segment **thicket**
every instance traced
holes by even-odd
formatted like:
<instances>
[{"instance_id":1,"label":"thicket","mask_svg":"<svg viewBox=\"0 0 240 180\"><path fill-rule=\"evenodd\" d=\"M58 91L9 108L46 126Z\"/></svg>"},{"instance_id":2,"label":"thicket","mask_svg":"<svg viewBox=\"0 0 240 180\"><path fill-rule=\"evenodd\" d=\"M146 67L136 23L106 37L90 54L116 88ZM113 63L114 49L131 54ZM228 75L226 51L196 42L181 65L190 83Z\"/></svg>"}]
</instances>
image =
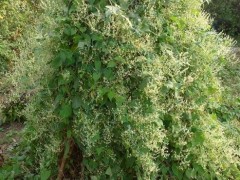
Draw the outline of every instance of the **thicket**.
<instances>
[{"instance_id":1,"label":"thicket","mask_svg":"<svg viewBox=\"0 0 240 180\"><path fill-rule=\"evenodd\" d=\"M20 1L6 0L2 0L0 3L0 27L1 31L0 38L0 75L2 76L6 71L10 70L13 65L11 59L15 58L14 57L14 56L18 56L20 52L18 41L21 37L26 29L27 25L35 23L34 22L34 5L28 1Z\"/></svg>"},{"instance_id":2,"label":"thicket","mask_svg":"<svg viewBox=\"0 0 240 180\"><path fill-rule=\"evenodd\" d=\"M37 1L27 1L5 0L1 0L0 3L0 106L2 111L3 111L0 115L0 124L4 123L8 119L15 120L20 118L17 114L17 110L22 108L22 103L18 102L20 100L11 101L11 98L7 95L11 95L11 91L14 91L15 87L7 80L6 79L11 72L14 71L14 67L17 59L21 58L22 54L24 54L24 43L26 46L25 40L30 28L35 25L35 18L40 10L37 6ZM30 51L26 54L30 55Z\"/></svg>"},{"instance_id":3,"label":"thicket","mask_svg":"<svg viewBox=\"0 0 240 180\"><path fill-rule=\"evenodd\" d=\"M211 0L210 2L206 2L204 5L204 9L210 14L211 18L213 18L213 27L219 32L223 31L225 33L236 39L236 40L240 42L240 1L238 0L226 0L228 1L222 0Z\"/></svg>"},{"instance_id":4,"label":"thicket","mask_svg":"<svg viewBox=\"0 0 240 180\"><path fill-rule=\"evenodd\" d=\"M207 12L211 18L211 24L214 29L218 32L222 32L230 36L236 41L236 45L234 42L233 45L237 48L233 48L233 52L237 53L239 58L238 48L240 41L240 23L239 25L240 19L240 2L237 0L231 0L227 1L221 0L213 0L207 1L203 4L203 10ZM239 120L240 109L239 105L239 101L233 100L236 98L237 100L240 96L239 91L240 86L238 82L240 82L239 75L240 71L239 66L239 60L235 61L225 67L224 73L225 74L221 76L226 80L222 81L225 83L225 92L227 88L227 91L231 93L226 93L224 98L225 102L221 106L220 108L216 109L215 113L218 114L219 118L223 121L227 121L229 119L233 116L237 116Z\"/></svg>"},{"instance_id":5,"label":"thicket","mask_svg":"<svg viewBox=\"0 0 240 180\"><path fill-rule=\"evenodd\" d=\"M26 119L26 126L23 132L23 139L17 150L15 155L0 171L0 179L15 178L56 179L69 178L98 179L240 179L239 128L239 100L236 95L238 84L234 80L229 86L228 79L234 75L237 79L237 70L232 70L234 58L231 53L232 40L211 30L207 16L201 10L202 0L179 0L164 1L154 0L130 1L116 0L86 1L78 0L53 2L46 0L40 0L36 6L42 11L35 18L35 23L29 26L19 42L19 56L13 58L14 68L6 74L1 86L10 86L15 88L8 95L9 100L15 102L24 95L24 107L17 113ZM231 111L223 111L226 105ZM235 88L233 93L231 87Z\"/></svg>"}]
</instances>

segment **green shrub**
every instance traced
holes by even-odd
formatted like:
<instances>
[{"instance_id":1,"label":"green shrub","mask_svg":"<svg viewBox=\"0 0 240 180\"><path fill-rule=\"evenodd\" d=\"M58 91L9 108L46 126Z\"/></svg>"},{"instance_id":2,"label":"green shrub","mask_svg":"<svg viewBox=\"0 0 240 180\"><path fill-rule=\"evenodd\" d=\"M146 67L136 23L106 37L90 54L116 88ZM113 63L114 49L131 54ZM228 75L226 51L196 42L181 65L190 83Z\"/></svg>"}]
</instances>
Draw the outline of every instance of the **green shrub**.
<instances>
[{"instance_id":1,"label":"green shrub","mask_svg":"<svg viewBox=\"0 0 240 180\"><path fill-rule=\"evenodd\" d=\"M33 10L29 9L34 7L26 1L1 0L0 5L0 28L1 32L0 37L0 70L1 76L10 68L11 68L13 62L11 61L14 57L19 55L18 40L22 35L24 30L28 24L33 23Z\"/></svg>"},{"instance_id":2,"label":"green shrub","mask_svg":"<svg viewBox=\"0 0 240 180\"><path fill-rule=\"evenodd\" d=\"M55 179L65 177L89 179L236 179L240 178L239 163L239 125L234 115L233 120L226 123L221 122L213 111L222 105L224 93L221 77L224 70L231 60L229 48L232 44L231 40L211 31L207 18L201 11L202 0L163 1L153 0L131 1L85 1L77 0L66 2L49 2L47 0L40 3L44 11L38 18L39 25L30 29L26 39L22 39L24 50L16 61L16 65L8 80L16 88L11 98L17 98L23 92L29 91L34 92L21 113L27 120L24 132L24 139L19 149L18 155L0 171L0 178L13 177L38 178L47 179L51 177ZM34 55L27 58L32 51Z\"/></svg>"},{"instance_id":3,"label":"green shrub","mask_svg":"<svg viewBox=\"0 0 240 180\"><path fill-rule=\"evenodd\" d=\"M233 37L238 41L240 41L240 12L240 4L239 0L226 0L228 1L222 0L211 0L209 4L207 1L204 5L204 9L209 13L214 20L213 21L213 27L219 32L223 31L225 33Z\"/></svg>"},{"instance_id":4,"label":"green shrub","mask_svg":"<svg viewBox=\"0 0 240 180\"><path fill-rule=\"evenodd\" d=\"M0 102L2 111L0 114L0 124L5 123L3 122L19 119L18 112L22 108L23 104L21 101L24 99L24 94L22 94L22 100L12 101L10 97L11 91L14 91L15 87L11 85L13 84L7 82L6 79L12 72L14 68L15 64L15 60L20 58L21 52L19 51L24 51L24 47L22 47L21 41L26 37L24 37L28 32L30 27L35 25L35 18L40 10L37 7L37 1L31 2L33 1L9 0L1 0L0 5L0 86L1 84L0 91L0 97L1 95ZM27 53L30 55L30 52Z\"/></svg>"}]
</instances>

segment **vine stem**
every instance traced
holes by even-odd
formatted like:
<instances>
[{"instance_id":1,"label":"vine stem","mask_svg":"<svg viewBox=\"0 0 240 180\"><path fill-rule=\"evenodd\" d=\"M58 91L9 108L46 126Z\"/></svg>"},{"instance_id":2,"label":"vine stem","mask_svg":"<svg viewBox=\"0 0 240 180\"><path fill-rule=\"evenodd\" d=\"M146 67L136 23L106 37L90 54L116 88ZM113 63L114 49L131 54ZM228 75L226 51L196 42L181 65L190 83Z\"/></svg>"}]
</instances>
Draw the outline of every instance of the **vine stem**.
<instances>
[{"instance_id":1,"label":"vine stem","mask_svg":"<svg viewBox=\"0 0 240 180\"><path fill-rule=\"evenodd\" d=\"M70 155L72 153L73 147L73 143L72 139L68 139L66 143L68 143L70 145L70 149L65 148L63 154L62 159L61 157L60 165L58 173L57 180L62 180L64 175L64 170L67 159Z\"/></svg>"}]
</instances>

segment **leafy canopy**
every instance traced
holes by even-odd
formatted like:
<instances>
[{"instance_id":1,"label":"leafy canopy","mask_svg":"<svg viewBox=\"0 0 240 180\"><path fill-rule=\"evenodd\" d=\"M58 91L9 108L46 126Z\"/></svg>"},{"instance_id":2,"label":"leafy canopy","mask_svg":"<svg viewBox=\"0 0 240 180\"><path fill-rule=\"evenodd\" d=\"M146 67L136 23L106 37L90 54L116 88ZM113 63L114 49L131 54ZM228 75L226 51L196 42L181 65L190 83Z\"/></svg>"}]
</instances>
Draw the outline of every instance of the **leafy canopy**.
<instances>
[{"instance_id":1,"label":"leafy canopy","mask_svg":"<svg viewBox=\"0 0 240 180\"><path fill-rule=\"evenodd\" d=\"M39 5L44 9L38 20L39 24L33 26L26 41L32 43L24 53L36 53L28 59L16 59L16 65L10 78L19 81L9 81L17 87L14 96L18 97L23 91L35 90L21 113L27 119L23 142L19 149L19 157L12 160L13 164L0 171L0 177L25 175L25 177L48 178L65 177L93 179L167 179L171 177L178 179L237 179L239 175L239 149L238 130L228 130L234 127L233 123L223 124L213 110L221 105L224 92L221 82L221 73L229 62L229 47L232 41L212 31L205 14L201 12L202 1L198 0L164 1L153 0L133 1L116 0L86 1L77 0L54 3L43 0Z\"/></svg>"}]
</instances>

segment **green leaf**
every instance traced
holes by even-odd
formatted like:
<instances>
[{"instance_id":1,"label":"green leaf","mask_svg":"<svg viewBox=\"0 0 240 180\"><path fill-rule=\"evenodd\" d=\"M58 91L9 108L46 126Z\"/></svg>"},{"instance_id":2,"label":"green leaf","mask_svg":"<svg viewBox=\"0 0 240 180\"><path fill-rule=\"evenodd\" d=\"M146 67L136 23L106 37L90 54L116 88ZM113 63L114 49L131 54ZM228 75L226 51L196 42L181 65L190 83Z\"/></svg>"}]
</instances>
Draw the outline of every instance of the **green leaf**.
<instances>
[{"instance_id":1,"label":"green leaf","mask_svg":"<svg viewBox=\"0 0 240 180\"><path fill-rule=\"evenodd\" d=\"M211 113L211 118L215 121L219 120L218 119L217 115L214 113L212 115Z\"/></svg>"},{"instance_id":2,"label":"green leaf","mask_svg":"<svg viewBox=\"0 0 240 180\"><path fill-rule=\"evenodd\" d=\"M160 169L161 169L162 174L165 175L168 173L169 169L169 167L167 167L164 165L162 165Z\"/></svg>"},{"instance_id":3,"label":"green leaf","mask_svg":"<svg viewBox=\"0 0 240 180\"><path fill-rule=\"evenodd\" d=\"M80 27L79 29L82 33L86 31L88 29L85 27Z\"/></svg>"},{"instance_id":4,"label":"green leaf","mask_svg":"<svg viewBox=\"0 0 240 180\"><path fill-rule=\"evenodd\" d=\"M197 164L193 164L193 168L196 169L194 170L198 172L198 174L204 174L205 172L202 166Z\"/></svg>"},{"instance_id":5,"label":"green leaf","mask_svg":"<svg viewBox=\"0 0 240 180\"><path fill-rule=\"evenodd\" d=\"M78 46L79 49L84 49L85 43L86 42L79 41Z\"/></svg>"},{"instance_id":6,"label":"green leaf","mask_svg":"<svg viewBox=\"0 0 240 180\"><path fill-rule=\"evenodd\" d=\"M42 180L46 180L50 179L51 171L50 171L46 169L42 169L40 173L40 179Z\"/></svg>"},{"instance_id":7,"label":"green leaf","mask_svg":"<svg viewBox=\"0 0 240 180\"><path fill-rule=\"evenodd\" d=\"M172 167L173 174L178 178L176 179L182 179L182 174L180 170L178 168L176 164L173 164Z\"/></svg>"},{"instance_id":8,"label":"green leaf","mask_svg":"<svg viewBox=\"0 0 240 180\"><path fill-rule=\"evenodd\" d=\"M116 66L116 63L114 61L110 61L108 64L108 67L112 68Z\"/></svg>"},{"instance_id":9,"label":"green leaf","mask_svg":"<svg viewBox=\"0 0 240 180\"><path fill-rule=\"evenodd\" d=\"M102 41L103 39L103 37L101 35L93 34L91 37L92 40L95 41Z\"/></svg>"},{"instance_id":10,"label":"green leaf","mask_svg":"<svg viewBox=\"0 0 240 180\"><path fill-rule=\"evenodd\" d=\"M104 153L104 148L102 147L98 148L96 148L97 154L100 155L103 151Z\"/></svg>"},{"instance_id":11,"label":"green leaf","mask_svg":"<svg viewBox=\"0 0 240 180\"><path fill-rule=\"evenodd\" d=\"M97 176L91 176L91 180L98 180Z\"/></svg>"},{"instance_id":12,"label":"green leaf","mask_svg":"<svg viewBox=\"0 0 240 180\"><path fill-rule=\"evenodd\" d=\"M113 59L116 61L120 63L123 63L125 60L124 61L123 57L119 56L117 56Z\"/></svg>"},{"instance_id":13,"label":"green leaf","mask_svg":"<svg viewBox=\"0 0 240 180\"><path fill-rule=\"evenodd\" d=\"M58 67L59 67L63 64L67 62L68 64L72 64L74 63L73 54L70 50L64 49L60 51L55 58L52 63L53 66L57 68Z\"/></svg>"},{"instance_id":14,"label":"green leaf","mask_svg":"<svg viewBox=\"0 0 240 180\"><path fill-rule=\"evenodd\" d=\"M94 81L98 81L100 79L101 75L100 73L93 73L93 77Z\"/></svg>"},{"instance_id":15,"label":"green leaf","mask_svg":"<svg viewBox=\"0 0 240 180\"><path fill-rule=\"evenodd\" d=\"M64 94L60 93L59 93L54 101L54 104L57 105L63 100L64 96Z\"/></svg>"},{"instance_id":16,"label":"green leaf","mask_svg":"<svg viewBox=\"0 0 240 180\"><path fill-rule=\"evenodd\" d=\"M134 157L128 157L126 160L126 167L129 168L133 167L136 160Z\"/></svg>"},{"instance_id":17,"label":"green leaf","mask_svg":"<svg viewBox=\"0 0 240 180\"><path fill-rule=\"evenodd\" d=\"M194 169L187 169L185 173L188 178L190 179L194 178L195 174Z\"/></svg>"},{"instance_id":18,"label":"green leaf","mask_svg":"<svg viewBox=\"0 0 240 180\"><path fill-rule=\"evenodd\" d=\"M59 67L65 62L66 58L66 54L63 52L59 52L58 54L52 62L53 67L58 68Z\"/></svg>"},{"instance_id":19,"label":"green leaf","mask_svg":"<svg viewBox=\"0 0 240 180\"><path fill-rule=\"evenodd\" d=\"M209 94L213 94L217 93L217 91L218 89L211 86L209 86L208 89Z\"/></svg>"},{"instance_id":20,"label":"green leaf","mask_svg":"<svg viewBox=\"0 0 240 180\"><path fill-rule=\"evenodd\" d=\"M67 104L63 104L65 105L62 105L60 112L60 116L63 118L67 118L71 117L72 113L72 109L71 105Z\"/></svg>"},{"instance_id":21,"label":"green leaf","mask_svg":"<svg viewBox=\"0 0 240 180\"><path fill-rule=\"evenodd\" d=\"M115 94L113 91L109 91L111 92L108 92L108 98L111 100L114 98Z\"/></svg>"},{"instance_id":22,"label":"green leaf","mask_svg":"<svg viewBox=\"0 0 240 180\"><path fill-rule=\"evenodd\" d=\"M203 144L203 143L205 139L204 134L200 131L196 131L193 136L192 143L194 145L199 145Z\"/></svg>"},{"instance_id":23,"label":"green leaf","mask_svg":"<svg viewBox=\"0 0 240 180\"><path fill-rule=\"evenodd\" d=\"M82 40L78 42L78 48L80 49L84 49L86 45L87 48L91 43L91 39L89 35L86 34L85 33L83 38L85 39L82 39Z\"/></svg>"},{"instance_id":24,"label":"green leaf","mask_svg":"<svg viewBox=\"0 0 240 180\"><path fill-rule=\"evenodd\" d=\"M115 97L117 105L117 106L121 106L125 101L125 98L122 96L117 96Z\"/></svg>"},{"instance_id":25,"label":"green leaf","mask_svg":"<svg viewBox=\"0 0 240 180\"><path fill-rule=\"evenodd\" d=\"M94 141L98 141L100 138L100 134L98 133L91 139Z\"/></svg>"},{"instance_id":26,"label":"green leaf","mask_svg":"<svg viewBox=\"0 0 240 180\"><path fill-rule=\"evenodd\" d=\"M110 167L106 170L105 174L110 176L111 178L112 174L112 171Z\"/></svg>"},{"instance_id":27,"label":"green leaf","mask_svg":"<svg viewBox=\"0 0 240 180\"><path fill-rule=\"evenodd\" d=\"M96 70L99 71L101 70L101 61L97 60L94 62Z\"/></svg>"},{"instance_id":28,"label":"green leaf","mask_svg":"<svg viewBox=\"0 0 240 180\"><path fill-rule=\"evenodd\" d=\"M58 86L64 85L69 83L69 79L66 78L62 75L58 77Z\"/></svg>"},{"instance_id":29,"label":"green leaf","mask_svg":"<svg viewBox=\"0 0 240 180\"><path fill-rule=\"evenodd\" d=\"M77 108L81 107L81 98L78 96L74 96L72 100L72 105L73 109L79 109Z\"/></svg>"},{"instance_id":30,"label":"green leaf","mask_svg":"<svg viewBox=\"0 0 240 180\"><path fill-rule=\"evenodd\" d=\"M108 91L109 93L109 89L106 87L100 87L99 89L98 87L98 92L99 96L103 97L101 96L104 96Z\"/></svg>"},{"instance_id":31,"label":"green leaf","mask_svg":"<svg viewBox=\"0 0 240 180\"><path fill-rule=\"evenodd\" d=\"M75 28L70 27L67 27L64 29L64 33L69 36L75 35L77 31L77 29Z\"/></svg>"},{"instance_id":32,"label":"green leaf","mask_svg":"<svg viewBox=\"0 0 240 180\"><path fill-rule=\"evenodd\" d=\"M81 36L79 35L75 35L73 38L74 44L76 44L81 40Z\"/></svg>"},{"instance_id":33,"label":"green leaf","mask_svg":"<svg viewBox=\"0 0 240 180\"><path fill-rule=\"evenodd\" d=\"M104 72L104 76L108 79L110 80L114 78L114 75L112 70L110 69L106 69Z\"/></svg>"}]
</instances>

